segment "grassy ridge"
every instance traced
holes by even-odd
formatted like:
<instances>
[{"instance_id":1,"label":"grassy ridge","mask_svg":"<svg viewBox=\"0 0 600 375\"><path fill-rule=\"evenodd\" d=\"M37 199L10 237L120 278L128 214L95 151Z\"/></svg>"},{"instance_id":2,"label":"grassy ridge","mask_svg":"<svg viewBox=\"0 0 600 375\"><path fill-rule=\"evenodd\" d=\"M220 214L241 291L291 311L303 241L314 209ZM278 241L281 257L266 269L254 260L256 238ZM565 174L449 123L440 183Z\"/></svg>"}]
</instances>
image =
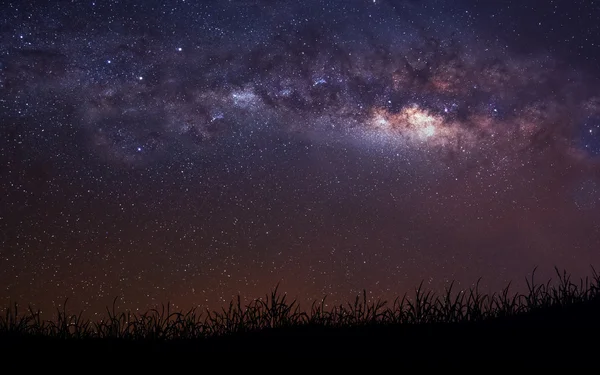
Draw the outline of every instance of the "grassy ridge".
<instances>
[{"instance_id":1,"label":"grassy ridge","mask_svg":"<svg viewBox=\"0 0 600 375\"><path fill-rule=\"evenodd\" d=\"M553 341L563 341L562 352L577 349L581 355L592 346L577 347L589 336L600 332L600 275L592 268L592 276L573 281L567 273L556 270L557 280L539 283L534 279L535 271L527 282L528 290L524 293L511 293L508 285L502 292L489 295L480 293L477 287L464 291L454 291L452 284L440 296L419 286L412 297L405 296L390 303L383 301L368 301L365 293L352 302L326 309L323 303L313 304L310 310L304 312L297 303L275 289L271 294L245 305L238 299L222 310L203 313L193 310L186 312L172 312L169 305L141 314L116 311L115 306L107 309L107 318L97 321L83 320L81 314L69 314L64 308L58 311L57 320L43 320L40 312L31 309L21 313L16 305L8 307L0 319L0 345L15 348L22 344L30 348L37 346L44 348L59 343L72 349L99 348L117 350L123 349L198 350L205 352L251 352L255 351L320 355L367 353L377 354L402 352L408 358L433 353L438 357L446 355L452 358L464 350L481 358L500 350L517 350L524 344L523 352L544 346L546 353L551 353ZM568 348L563 347L565 339L571 343Z\"/></svg>"}]
</instances>

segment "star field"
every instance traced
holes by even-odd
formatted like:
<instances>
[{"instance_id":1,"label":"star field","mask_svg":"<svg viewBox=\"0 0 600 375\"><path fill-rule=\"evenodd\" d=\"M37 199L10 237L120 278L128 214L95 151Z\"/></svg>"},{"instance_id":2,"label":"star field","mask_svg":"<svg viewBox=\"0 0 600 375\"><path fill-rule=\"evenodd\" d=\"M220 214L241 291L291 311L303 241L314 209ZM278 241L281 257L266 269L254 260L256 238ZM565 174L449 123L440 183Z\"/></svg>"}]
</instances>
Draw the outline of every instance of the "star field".
<instances>
[{"instance_id":1,"label":"star field","mask_svg":"<svg viewBox=\"0 0 600 375\"><path fill-rule=\"evenodd\" d=\"M0 299L50 308L69 298L71 307L96 314L119 295L121 306L143 310L169 300L177 307L218 307L238 294L245 298L259 297L276 286L306 303L328 294L328 303L347 301L365 288L375 297L392 298L410 290L422 280L434 290L455 279L467 287L483 276L483 286L495 291L511 280L518 281L536 266L549 275L554 265L584 276L600 259L600 56L599 4L592 1L507 1L497 5L473 1L360 0L286 1L181 1L158 2L80 1L5 3L0 14L0 175Z\"/></svg>"}]
</instances>

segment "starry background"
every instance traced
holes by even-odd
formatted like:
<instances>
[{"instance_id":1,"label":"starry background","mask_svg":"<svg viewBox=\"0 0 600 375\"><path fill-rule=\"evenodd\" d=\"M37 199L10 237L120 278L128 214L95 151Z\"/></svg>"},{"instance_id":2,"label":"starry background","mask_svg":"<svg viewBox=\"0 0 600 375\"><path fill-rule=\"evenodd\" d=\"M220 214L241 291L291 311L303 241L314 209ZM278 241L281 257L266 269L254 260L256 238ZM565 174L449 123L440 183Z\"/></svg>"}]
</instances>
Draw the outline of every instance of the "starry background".
<instances>
[{"instance_id":1,"label":"starry background","mask_svg":"<svg viewBox=\"0 0 600 375\"><path fill-rule=\"evenodd\" d=\"M391 298L410 290L421 282L437 291L452 280L471 287L481 276L483 290L496 291L512 279L516 286L538 265L542 276L551 274L554 265L578 275L589 275L590 265L600 265L600 23L600 2L590 0L520 1L315 0L121 1L3 1L0 16L0 302L16 301L48 309L70 298L69 307L96 314L119 295L119 307L143 310L169 300L182 310L195 306L218 308L239 293L244 299L262 296L279 282L280 289L306 303L328 294L328 303L348 301L364 288L374 297Z\"/></svg>"}]
</instances>

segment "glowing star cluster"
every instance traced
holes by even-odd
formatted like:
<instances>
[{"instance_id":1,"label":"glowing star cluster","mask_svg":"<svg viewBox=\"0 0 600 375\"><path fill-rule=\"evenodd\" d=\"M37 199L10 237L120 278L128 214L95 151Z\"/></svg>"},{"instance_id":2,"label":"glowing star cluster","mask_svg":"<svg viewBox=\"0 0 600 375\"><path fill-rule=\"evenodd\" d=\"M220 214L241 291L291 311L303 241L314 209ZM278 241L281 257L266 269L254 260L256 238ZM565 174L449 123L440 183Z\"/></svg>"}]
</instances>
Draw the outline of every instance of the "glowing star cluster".
<instances>
[{"instance_id":1,"label":"glowing star cluster","mask_svg":"<svg viewBox=\"0 0 600 375\"><path fill-rule=\"evenodd\" d=\"M417 105L410 105L403 108L398 112L394 113L381 108L377 108L372 111L370 118L368 122L371 128L369 132L382 133L393 144L394 140L399 143L408 145L411 147L428 147L434 148L441 147L449 150L453 150L459 147L459 136L463 141L467 136L460 126L451 121L445 120L443 115L435 114L430 111L421 108Z\"/></svg>"}]
</instances>

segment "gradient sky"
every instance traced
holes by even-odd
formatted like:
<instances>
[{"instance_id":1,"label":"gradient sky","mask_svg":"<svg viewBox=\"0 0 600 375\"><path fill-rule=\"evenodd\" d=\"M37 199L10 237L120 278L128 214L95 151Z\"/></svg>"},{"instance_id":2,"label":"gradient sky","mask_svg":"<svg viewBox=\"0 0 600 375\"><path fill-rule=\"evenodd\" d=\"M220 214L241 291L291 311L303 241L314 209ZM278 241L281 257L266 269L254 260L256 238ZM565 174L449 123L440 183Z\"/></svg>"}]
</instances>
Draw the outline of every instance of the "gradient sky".
<instances>
[{"instance_id":1,"label":"gradient sky","mask_svg":"<svg viewBox=\"0 0 600 375\"><path fill-rule=\"evenodd\" d=\"M119 1L7 1L0 10L0 303L15 301L47 309L69 298L71 308L97 313L119 295L119 306L143 310L169 300L182 310L195 306L217 308L239 293L245 298L261 297L280 282L280 289L306 303L327 294L330 303L347 301L365 288L375 297L394 298L424 281L426 286L438 290L454 279L467 288L481 277L484 290L495 291L511 280L520 282L538 265L542 276L550 276L553 265L579 276L590 274L590 265L600 265L600 3L590 0L530 1L324 0Z\"/></svg>"}]
</instances>

